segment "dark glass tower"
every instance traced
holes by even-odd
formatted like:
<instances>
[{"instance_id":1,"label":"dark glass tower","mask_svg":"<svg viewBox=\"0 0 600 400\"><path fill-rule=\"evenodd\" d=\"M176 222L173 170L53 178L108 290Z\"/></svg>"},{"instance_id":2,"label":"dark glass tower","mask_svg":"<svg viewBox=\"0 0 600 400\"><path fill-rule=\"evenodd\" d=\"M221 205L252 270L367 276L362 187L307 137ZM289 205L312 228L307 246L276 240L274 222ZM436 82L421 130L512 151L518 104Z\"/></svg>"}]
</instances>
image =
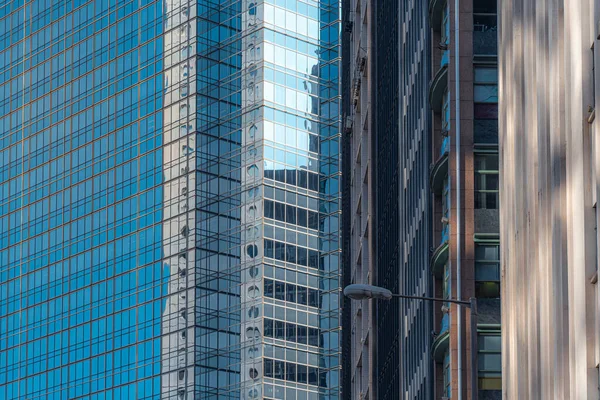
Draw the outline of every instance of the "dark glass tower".
<instances>
[{"instance_id":1,"label":"dark glass tower","mask_svg":"<svg viewBox=\"0 0 600 400\"><path fill-rule=\"evenodd\" d=\"M339 3L335 1L204 1L182 0L118 2L114 0L60 1L9 2L0 8L0 230L0 398L185 399L290 399L337 398L339 390L339 132Z\"/></svg>"}]
</instances>

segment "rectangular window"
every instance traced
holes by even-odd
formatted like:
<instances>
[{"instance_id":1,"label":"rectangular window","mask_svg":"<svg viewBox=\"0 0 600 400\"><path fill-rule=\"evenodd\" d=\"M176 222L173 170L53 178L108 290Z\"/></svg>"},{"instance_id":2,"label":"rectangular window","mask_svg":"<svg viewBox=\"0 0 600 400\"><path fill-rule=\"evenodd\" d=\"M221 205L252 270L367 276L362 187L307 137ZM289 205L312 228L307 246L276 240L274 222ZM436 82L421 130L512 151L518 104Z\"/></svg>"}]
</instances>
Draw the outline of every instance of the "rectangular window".
<instances>
[{"instance_id":1,"label":"rectangular window","mask_svg":"<svg viewBox=\"0 0 600 400\"><path fill-rule=\"evenodd\" d=\"M319 346L319 329L315 328L308 328L308 344L314 346Z\"/></svg>"},{"instance_id":2,"label":"rectangular window","mask_svg":"<svg viewBox=\"0 0 600 400\"><path fill-rule=\"evenodd\" d=\"M273 360L264 358L264 373L265 377L273 378Z\"/></svg>"},{"instance_id":3,"label":"rectangular window","mask_svg":"<svg viewBox=\"0 0 600 400\"><path fill-rule=\"evenodd\" d=\"M479 390L502 390L501 371L501 337L499 333L494 334L478 334L478 360L479 366L478 370L479 382Z\"/></svg>"},{"instance_id":4,"label":"rectangular window","mask_svg":"<svg viewBox=\"0 0 600 400\"><path fill-rule=\"evenodd\" d=\"M450 93L447 89L444 93L443 97L442 108L442 130L445 131L449 131L450 127L450 113L451 115L450 106Z\"/></svg>"},{"instance_id":5,"label":"rectangular window","mask_svg":"<svg viewBox=\"0 0 600 400\"><path fill-rule=\"evenodd\" d=\"M307 212L309 212L305 209L299 208L297 210L297 225L305 227L307 227L308 222L307 221L308 217L307 216Z\"/></svg>"},{"instance_id":6,"label":"rectangular window","mask_svg":"<svg viewBox=\"0 0 600 400\"><path fill-rule=\"evenodd\" d=\"M473 51L475 56L489 56L497 54L497 4L496 0L479 0L473 3Z\"/></svg>"},{"instance_id":7,"label":"rectangular window","mask_svg":"<svg viewBox=\"0 0 600 400\"><path fill-rule=\"evenodd\" d=\"M474 71L474 139L475 143L486 144L498 144L498 72L497 68L483 67L476 67Z\"/></svg>"},{"instance_id":8,"label":"rectangular window","mask_svg":"<svg viewBox=\"0 0 600 400\"><path fill-rule=\"evenodd\" d=\"M298 325L297 328L297 342L303 344L307 344L307 327L305 326Z\"/></svg>"},{"instance_id":9,"label":"rectangular window","mask_svg":"<svg viewBox=\"0 0 600 400\"><path fill-rule=\"evenodd\" d=\"M276 281L275 284L275 299L280 300L285 300L285 283Z\"/></svg>"},{"instance_id":10,"label":"rectangular window","mask_svg":"<svg viewBox=\"0 0 600 400\"><path fill-rule=\"evenodd\" d=\"M309 293L309 303L308 305L312 307L319 307L319 291L315 289L308 289Z\"/></svg>"},{"instance_id":11,"label":"rectangular window","mask_svg":"<svg viewBox=\"0 0 600 400\"><path fill-rule=\"evenodd\" d=\"M311 230L312 229L318 230L319 226L319 214L316 212L309 211L308 214L308 226Z\"/></svg>"},{"instance_id":12,"label":"rectangular window","mask_svg":"<svg viewBox=\"0 0 600 400\"><path fill-rule=\"evenodd\" d=\"M450 219L451 199L450 182L450 178L446 177L444 180L442 196L442 213L445 220L442 220L442 233L440 242L443 243L449 240L450 230Z\"/></svg>"},{"instance_id":13,"label":"rectangular window","mask_svg":"<svg viewBox=\"0 0 600 400\"><path fill-rule=\"evenodd\" d=\"M275 242L275 259L282 261L285 261L285 243L279 242Z\"/></svg>"},{"instance_id":14,"label":"rectangular window","mask_svg":"<svg viewBox=\"0 0 600 400\"><path fill-rule=\"evenodd\" d=\"M498 103L498 69L489 67L476 67L474 70L474 103Z\"/></svg>"},{"instance_id":15,"label":"rectangular window","mask_svg":"<svg viewBox=\"0 0 600 400\"><path fill-rule=\"evenodd\" d=\"M266 218L273 219L274 217L274 202L270 200L265 200L264 203L264 217Z\"/></svg>"},{"instance_id":16,"label":"rectangular window","mask_svg":"<svg viewBox=\"0 0 600 400\"><path fill-rule=\"evenodd\" d=\"M296 381L296 364L290 363L286 363L286 380L289 381Z\"/></svg>"},{"instance_id":17,"label":"rectangular window","mask_svg":"<svg viewBox=\"0 0 600 400\"><path fill-rule=\"evenodd\" d=\"M300 265L306 266L307 264L307 249L303 247L298 247L297 250L297 263Z\"/></svg>"},{"instance_id":18,"label":"rectangular window","mask_svg":"<svg viewBox=\"0 0 600 400\"><path fill-rule=\"evenodd\" d=\"M308 367L308 383L311 385L317 385L318 383L318 369L315 367Z\"/></svg>"},{"instance_id":19,"label":"rectangular window","mask_svg":"<svg viewBox=\"0 0 600 400\"><path fill-rule=\"evenodd\" d=\"M307 288L302 286L298 286L297 289L297 301L298 303L303 305L307 305Z\"/></svg>"},{"instance_id":20,"label":"rectangular window","mask_svg":"<svg viewBox=\"0 0 600 400\"><path fill-rule=\"evenodd\" d=\"M296 341L296 325L291 323L287 323L286 326L286 340L294 342Z\"/></svg>"},{"instance_id":21,"label":"rectangular window","mask_svg":"<svg viewBox=\"0 0 600 400\"><path fill-rule=\"evenodd\" d=\"M299 383L303 383L306 384L308 380L307 373L307 366L305 365L297 365L297 380Z\"/></svg>"},{"instance_id":22,"label":"rectangular window","mask_svg":"<svg viewBox=\"0 0 600 400\"><path fill-rule=\"evenodd\" d=\"M296 207L290 205L286 205L286 222L292 224L296 224Z\"/></svg>"},{"instance_id":23,"label":"rectangular window","mask_svg":"<svg viewBox=\"0 0 600 400\"><path fill-rule=\"evenodd\" d=\"M499 169L498 152L492 153L475 152L475 209L498 209L499 197Z\"/></svg>"},{"instance_id":24,"label":"rectangular window","mask_svg":"<svg viewBox=\"0 0 600 400\"><path fill-rule=\"evenodd\" d=\"M279 361L275 360L274 363L274 374L273 374L275 379L284 379L284 368L285 364L283 361Z\"/></svg>"},{"instance_id":25,"label":"rectangular window","mask_svg":"<svg viewBox=\"0 0 600 400\"><path fill-rule=\"evenodd\" d=\"M308 266L312 268L319 268L319 254L318 252L313 250L309 250L309 255Z\"/></svg>"},{"instance_id":26,"label":"rectangular window","mask_svg":"<svg viewBox=\"0 0 600 400\"><path fill-rule=\"evenodd\" d=\"M274 251L273 249L274 245L272 240L265 239L264 242L264 253L265 257L272 258L274 257Z\"/></svg>"},{"instance_id":27,"label":"rectangular window","mask_svg":"<svg viewBox=\"0 0 600 400\"><path fill-rule=\"evenodd\" d=\"M446 3L444 6L442 17L441 34L442 35L441 40L441 44L449 45L450 41L450 27L449 16L450 12L449 9L449 5L446 1Z\"/></svg>"},{"instance_id":28,"label":"rectangular window","mask_svg":"<svg viewBox=\"0 0 600 400\"><path fill-rule=\"evenodd\" d=\"M274 324L274 338L284 340L285 336L285 323L282 321L275 321Z\"/></svg>"},{"instance_id":29,"label":"rectangular window","mask_svg":"<svg viewBox=\"0 0 600 400\"><path fill-rule=\"evenodd\" d=\"M288 244L286 244L286 261L292 263L296 263L296 246Z\"/></svg>"},{"instance_id":30,"label":"rectangular window","mask_svg":"<svg viewBox=\"0 0 600 400\"><path fill-rule=\"evenodd\" d=\"M287 285L286 283L286 301L291 302L296 302L296 286L288 283Z\"/></svg>"},{"instance_id":31,"label":"rectangular window","mask_svg":"<svg viewBox=\"0 0 600 400\"><path fill-rule=\"evenodd\" d=\"M450 353L446 352L444 359L443 369L444 387L444 391L445 397L450 398L451 398L451 393L452 389L451 382L451 374L450 357Z\"/></svg>"},{"instance_id":32,"label":"rectangular window","mask_svg":"<svg viewBox=\"0 0 600 400\"><path fill-rule=\"evenodd\" d=\"M500 271L499 244L495 243L476 243L475 250L475 262L476 298L500 298Z\"/></svg>"},{"instance_id":33,"label":"rectangular window","mask_svg":"<svg viewBox=\"0 0 600 400\"><path fill-rule=\"evenodd\" d=\"M273 281L269 279L265 279L264 282L264 291L265 297L273 298L273 285L274 287Z\"/></svg>"},{"instance_id":34,"label":"rectangular window","mask_svg":"<svg viewBox=\"0 0 600 400\"><path fill-rule=\"evenodd\" d=\"M265 337L273 337L273 320L264 318L264 333Z\"/></svg>"},{"instance_id":35,"label":"rectangular window","mask_svg":"<svg viewBox=\"0 0 600 400\"><path fill-rule=\"evenodd\" d=\"M286 182L291 185L296 185L297 182L296 177L296 170L294 169L286 169Z\"/></svg>"},{"instance_id":36,"label":"rectangular window","mask_svg":"<svg viewBox=\"0 0 600 400\"><path fill-rule=\"evenodd\" d=\"M275 202L275 219L282 222L285 222L285 204L277 202Z\"/></svg>"}]
</instances>

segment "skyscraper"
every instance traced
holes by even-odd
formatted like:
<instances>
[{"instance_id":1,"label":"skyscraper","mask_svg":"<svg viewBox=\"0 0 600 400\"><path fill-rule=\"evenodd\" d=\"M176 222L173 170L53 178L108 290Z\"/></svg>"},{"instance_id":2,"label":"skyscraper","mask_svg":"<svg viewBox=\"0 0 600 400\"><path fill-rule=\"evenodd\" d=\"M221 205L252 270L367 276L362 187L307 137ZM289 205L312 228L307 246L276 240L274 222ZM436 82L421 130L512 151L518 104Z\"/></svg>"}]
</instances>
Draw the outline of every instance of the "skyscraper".
<instances>
[{"instance_id":1,"label":"skyscraper","mask_svg":"<svg viewBox=\"0 0 600 400\"><path fill-rule=\"evenodd\" d=\"M375 62L373 48L373 23L374 3L369 0L364 1L348 0L342 4L345 19L343 42L343 83L342 87L343 105L343 152L342 156L343 172L343 214L342 235L343 271L344 285L355 283L374 284L375 260L373 256L374 245L373 234L374 208L373 149L374 137L368 133L373 133L372 106L374 102L372 98ZM368 300L354 301L344 297L343 306L343 320L344 346L343 353L344 365L343 398L348 399L361 397L365 400L376 399L375 382L375 350L378 342L374 339L376 322L374 303Z\"/></svg>"},{"instance_id":2,"label":"skyscraper","mask_svg":"<svg viewBox=\"0 0 600 400\"><path fill-rule=\"evenodd\" d=\"M480 399L494 399L501 395L499 225L498 176L497 21L495 0L406 2L373 0L350 3L350 10L345 18L354 25L344 45L345 55L350 53L349 70L360 51L367 50L366 73L360 76L350 74L345 77L345 86L353 89L359 81L358 102L354 101L355 90L346 90L344 113L354 119L344 118L345 177L344 196L344 258L345 283L367 283L383 287L402 295L448 299L476 297L478 304L477 350L473 349L470 338L470 311L452 304L429 303L419 299L363 300L360 305L353 301L350 316L344 314L344 330L350 333L352 346L345 342L345 356L359 372L345 371L347 398L358 399L366 393L378 399L395 398L473 399L473 390L477 390ZM472 366L473 351L477 351L478 365ZM358 171L363 173L358 181L352 178ZM369 30L364 22L374 22Z\"/></svg>"},{"instance_id":3,"label":"skyscraper","mask_svg":"<svg viewBox=\"0 0 600 400\"><path fill-rule=\"evenodd\" d=\"M431 144L432 148L430 182L433 205L433 229L430 267L433 278L433 292L437 298L468 299L475 296L478 303L477 348L478 364L473 366L473 346L470 329L471 310L449 303L445 313L437 304L434 308L434 336L432 345L435 379L435 399L442 397L469 399L473 397L473 390L478 390L479 399L497 399L501 394L499 227L498 160L497 7L496 0L450 1L430 1L430 19L432 34L431 80L429 94L432 116Z\"/></svg>"},{"instance_id":4,"label":"skyscraper","mask_svg":"<svg viewBox=\"0 0 600 400\"><path fill-rule=\"evenodd\" d=\"M339 3L335 1L188 1L184 0L126 2L102 1L10 2L0 7L0 159L0 398L165 398L180 399L337 398L340 383L339 286Z\"/></svg>"},{"instance_id":5,"label":"skyscraper","mask_svg":"<svg viewBox=\"0 0 600 400\"><path fill-rule=\"evenodd\" d=\"M600 288L598 284L598 211L600 149L597 135L600 121L595 110L600 103L598 66L600 62L598 50L600 7L599 1L587 0L572 2L553 0L542 2L500 2L500 111L500 166L503 172L500 178L503 336L502 341L504 375L503 388L506 398L599 399L600 329Z\"/></svg>"}]
</instances>

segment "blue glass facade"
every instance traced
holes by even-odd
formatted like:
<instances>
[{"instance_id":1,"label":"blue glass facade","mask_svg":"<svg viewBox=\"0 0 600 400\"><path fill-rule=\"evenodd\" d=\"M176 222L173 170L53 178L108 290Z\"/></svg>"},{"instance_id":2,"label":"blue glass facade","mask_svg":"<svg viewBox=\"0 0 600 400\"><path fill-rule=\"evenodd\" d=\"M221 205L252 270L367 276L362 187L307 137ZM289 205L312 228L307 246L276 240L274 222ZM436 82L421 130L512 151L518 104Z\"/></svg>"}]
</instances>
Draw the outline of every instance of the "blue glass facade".
<instances>
[{"instance_id":1,"label":"blue glass facade","mask_svg":"<svg viewBox=\"0 0 600 400\"><path fill-rule=\"evenodd\" d=\"M0 197L0 398L19 399L89 398L94 399L338 398L339 386L339 70L339 4L335 1L189 1L185 0L117 2L118 1L13 1L0 6Z\"/></svg>"}]
</instances>

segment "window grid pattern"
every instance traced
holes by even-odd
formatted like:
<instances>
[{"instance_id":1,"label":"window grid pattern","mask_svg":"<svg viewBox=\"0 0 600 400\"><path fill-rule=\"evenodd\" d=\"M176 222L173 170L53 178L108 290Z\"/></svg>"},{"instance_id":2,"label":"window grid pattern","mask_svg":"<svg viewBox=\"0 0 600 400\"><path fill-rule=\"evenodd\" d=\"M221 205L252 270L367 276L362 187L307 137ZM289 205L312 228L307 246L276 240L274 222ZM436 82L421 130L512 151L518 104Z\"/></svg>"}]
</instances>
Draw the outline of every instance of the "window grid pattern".
<instances>
[{"instance_id":1,"label":"window grid pattern","mask_svg":"<svg viewBox=\"0 0 600 400\"><path fill-rule=\"evenodd\" d=\"M0 398L44 398L51 392L62 398L92 397L137 398L279 398L282 389L289 398L337 397L339 382L339 279L338 252L339 177L338 2L292 1L285 5L271 1L198 2L183 0L124 2L112 0L72 1L13 1L0 9L0 222L0 359L7 368L0 373ZM297 325L319 330L319 343L309 351L290 341L299 362L318 369L319 379L300 384L262 382L262 356L274 358L272 345L262 345L262 315L276 316L285 308L263 303L262 276L279 277L279 271L289 271L297 287L319 288L318 307L299 304L293 309ZM277 199L278 190L291 197L280 202L306 212L306 226L302 214L283 227L278 220L263 223L263 198ZM295 259L281 265L277 258L264 265L264 236L297 247Z\"/></svg>"}]
</instances>

